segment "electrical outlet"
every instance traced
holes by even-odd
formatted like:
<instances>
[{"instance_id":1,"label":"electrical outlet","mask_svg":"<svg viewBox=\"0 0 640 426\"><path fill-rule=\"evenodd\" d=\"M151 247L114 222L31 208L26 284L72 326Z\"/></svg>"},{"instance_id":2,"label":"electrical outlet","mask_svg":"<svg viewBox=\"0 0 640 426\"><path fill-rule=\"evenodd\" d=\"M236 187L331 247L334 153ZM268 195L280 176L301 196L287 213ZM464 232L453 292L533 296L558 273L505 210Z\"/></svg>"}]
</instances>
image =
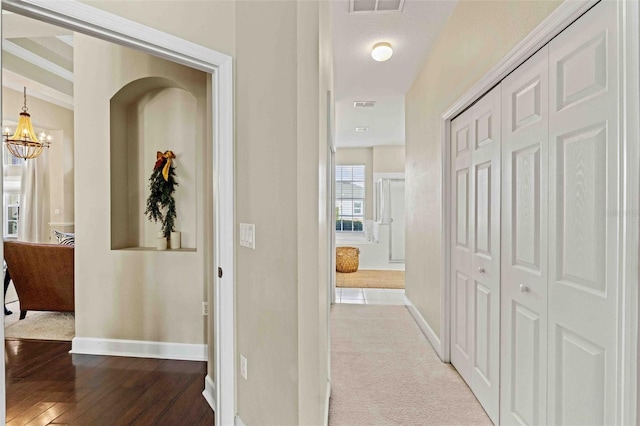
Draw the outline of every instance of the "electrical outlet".
<instances>
[{"instance_id":1,"label":"electrical outlet","mask_svg":"<svg viewBox=\"0 0 640 426\"><path fill-rule=\"evenodd\" d=\"M204 316L208 316L208 302L202 302L202 315Z\"/></svg>"},{"instance_id":2,"label":"electrical outlet","mask_svg":"<svg viewBox=\"0 0 640 426\"><path fill-rule=\"evenodd\" d=\"M240 373L242 377L246 380L247 380L247 358L245 357L241 354L240 357Z\"/></svg>"}]
</instances>

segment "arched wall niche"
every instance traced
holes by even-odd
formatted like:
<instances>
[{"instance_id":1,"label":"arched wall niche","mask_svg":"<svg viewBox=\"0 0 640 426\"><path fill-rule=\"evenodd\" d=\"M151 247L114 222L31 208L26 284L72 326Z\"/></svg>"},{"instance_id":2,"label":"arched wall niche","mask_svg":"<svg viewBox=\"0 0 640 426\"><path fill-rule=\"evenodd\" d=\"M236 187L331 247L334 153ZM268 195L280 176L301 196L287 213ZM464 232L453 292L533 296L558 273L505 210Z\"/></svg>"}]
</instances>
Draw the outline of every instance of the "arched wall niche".
<instances>
[{"instance_id":1,"label":"arched wall niche","mask_svg":"<svg viewBox=\"0 0 640 426\"><path fill-rule=\"evenodd\" d=\"M127 83L110 98L110 163L111 185L111 249L144 249L155 250L157 237L161 225L150 222L144 215L149 189L149 178L156 160L156 152L170 150L176 154L175 165L178 185L174 194L177 211L176 230L182 233L182 250L197 250L196 232L198 200L197 176L198 156L203 154L205 106L199 104L196 95L176 81L161 77L146 77Z\"/></svg>"}]
</instances>

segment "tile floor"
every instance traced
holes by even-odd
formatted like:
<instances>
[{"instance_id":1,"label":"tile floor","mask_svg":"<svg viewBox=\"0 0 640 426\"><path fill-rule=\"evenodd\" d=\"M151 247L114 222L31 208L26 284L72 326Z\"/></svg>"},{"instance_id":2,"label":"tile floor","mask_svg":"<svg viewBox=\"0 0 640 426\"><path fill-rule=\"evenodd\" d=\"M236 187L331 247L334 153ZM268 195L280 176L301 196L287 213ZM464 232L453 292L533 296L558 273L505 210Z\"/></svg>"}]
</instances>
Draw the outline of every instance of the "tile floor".
<instances>
[{"instance_id":1,"label":"tile floor","mask_svg":"<svg viewBox=\"0 0 640 426\"><path fill-rule=\"evenodd\" d=\"M340 288L336 288L336 298L335 303L360 304L393 305L404 305L404 299L405 289L384 289Z\"/></svg>"}]
</instances>

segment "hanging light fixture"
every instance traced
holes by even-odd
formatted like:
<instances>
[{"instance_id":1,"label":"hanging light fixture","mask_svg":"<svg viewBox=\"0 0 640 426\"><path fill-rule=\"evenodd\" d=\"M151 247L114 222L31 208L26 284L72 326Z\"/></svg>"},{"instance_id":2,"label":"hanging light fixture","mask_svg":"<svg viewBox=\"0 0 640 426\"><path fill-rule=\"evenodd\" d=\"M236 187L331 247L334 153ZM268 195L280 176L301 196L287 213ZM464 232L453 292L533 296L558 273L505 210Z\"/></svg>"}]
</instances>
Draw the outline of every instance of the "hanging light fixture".
<instances>
[{"instance_id":1,"label":"hanging light fixture","mask_svg":"<svg viewBox=\"0 0 640 426\"><path fill-rule=\"evenodd\" d=\"M12 155L17 158L30 159L38 157L42 153L43 149L49 147L52 140L51 136L43 132L40 135L40 141L36 135L32 125L26 102L26 86L24 89L24 105L21 112L16 130L12 136L9 128L7 126L3 133L4 142Z\"/></svg>"}]
</instances>

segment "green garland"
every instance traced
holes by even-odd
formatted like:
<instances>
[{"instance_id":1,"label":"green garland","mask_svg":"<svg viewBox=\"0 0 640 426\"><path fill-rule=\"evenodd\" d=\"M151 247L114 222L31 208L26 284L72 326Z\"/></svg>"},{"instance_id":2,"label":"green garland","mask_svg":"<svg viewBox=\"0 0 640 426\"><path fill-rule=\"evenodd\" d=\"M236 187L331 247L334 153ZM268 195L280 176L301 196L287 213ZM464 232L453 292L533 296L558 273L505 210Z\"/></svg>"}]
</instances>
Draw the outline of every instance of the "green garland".
<instances>
[{"instance_id":1,"label":"green garland","mask_svg":"<svg viewBox=\"0 0 640 426\"><path fill-rule=\"evenodd\" d=\"M156 223L161 221L163 235L168 239L171 232L175 230L176 209L175 202L173 195L175 188L178 184L175 180L175 168L170 162L166 181L163 174L163 170L170 158L159 154L159 157L155 165L149 181L150 194L147 200L145 214L149 220ZM166 213L161 212L166 208Z\"/></svg>"}]
</instances>

